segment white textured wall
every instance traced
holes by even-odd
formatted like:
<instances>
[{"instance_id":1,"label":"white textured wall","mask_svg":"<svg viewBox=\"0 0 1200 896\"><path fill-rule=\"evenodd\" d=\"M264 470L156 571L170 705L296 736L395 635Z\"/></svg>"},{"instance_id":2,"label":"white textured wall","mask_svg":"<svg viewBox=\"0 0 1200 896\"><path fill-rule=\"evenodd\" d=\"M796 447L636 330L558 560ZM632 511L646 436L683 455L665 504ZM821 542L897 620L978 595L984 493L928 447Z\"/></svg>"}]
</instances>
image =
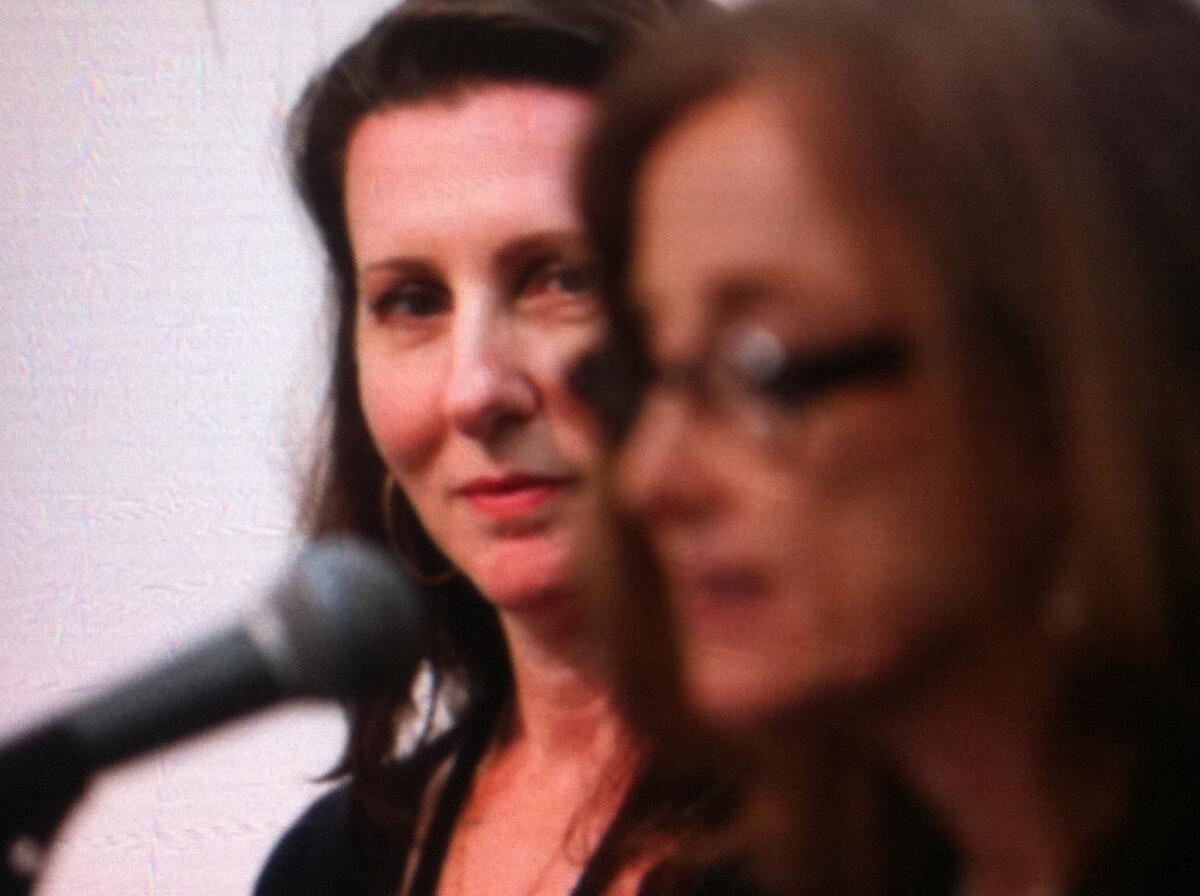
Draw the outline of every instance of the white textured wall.
<instances>
[{"instance_id":1,"label":"white textured wall","mask_svg":"<svg viewBox=\"0 0 1200 896\"><path fill-rule=\"evenodd\" d=\"M0 603L0 737L219 626L248 604L294 548L292 524L296 456L310 433L321 377L321 270L313 239L288 193L281 152L283 116L309 74L386 4L371 0L5 0L0 6ZM246 892L271 841L318 788L308 782L335 758L343 729L335 711L301 708L242 724L200 742L174 748L104 777L66 827L40 894L232 894Z\"/></svg>"}]
</instances>

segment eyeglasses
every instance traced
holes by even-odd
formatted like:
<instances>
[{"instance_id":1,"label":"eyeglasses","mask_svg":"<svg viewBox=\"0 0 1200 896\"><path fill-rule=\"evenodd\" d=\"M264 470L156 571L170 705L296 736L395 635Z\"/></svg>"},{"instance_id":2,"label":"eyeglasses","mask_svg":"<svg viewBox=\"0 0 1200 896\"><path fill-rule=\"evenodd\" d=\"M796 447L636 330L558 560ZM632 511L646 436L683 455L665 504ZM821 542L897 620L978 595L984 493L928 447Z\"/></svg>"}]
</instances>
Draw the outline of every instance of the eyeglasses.
<instances>
[{"instance_id":1,"label":"eyeglasses","mask_svg":"<svg viewBox=\"0 0 1200 896\"><path fill-rule=\"evenodd\" d=\"M762 326L739 326L726 331L701 358L655 365L642 349L640 338L610 339L607 345L581 363L572 376L572 386L595 408L615 438L622 436L632 423L646 394L658 389L684 393L697 406L729 416L755 435L765 436L775 429L777 422L799 416L813 400L835 388L901 376L912 362L908 341L891 332L867 332L830 347L800 352L789 351L779 335Z\"/></svg>"}]
</instances>

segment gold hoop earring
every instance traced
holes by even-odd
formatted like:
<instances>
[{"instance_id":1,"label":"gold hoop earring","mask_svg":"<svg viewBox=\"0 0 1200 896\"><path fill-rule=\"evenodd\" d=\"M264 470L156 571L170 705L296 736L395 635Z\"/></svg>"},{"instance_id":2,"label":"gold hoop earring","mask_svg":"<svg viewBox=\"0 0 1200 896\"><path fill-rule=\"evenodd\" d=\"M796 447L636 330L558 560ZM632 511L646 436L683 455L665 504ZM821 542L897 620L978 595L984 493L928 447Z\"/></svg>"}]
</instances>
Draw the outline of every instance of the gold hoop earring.
<instances>
[{"instance_id":1,"label":"gold hoop earring","mask_svg":"<svg viewBox=\"0 0 1200 896\"><path fill-rule=\"evenodd\" d=\"M381 509L383 525L389 547L399 559L402 565L419 583L434 586L448 583L458 572L449 562L425 532L415 514L392 475L389 471L383 481ZM437 555L446 568L432 572L422 568L421 555ZM400 519L398 525L393 492L401 495Z\"/></svg>"}]
</instances>

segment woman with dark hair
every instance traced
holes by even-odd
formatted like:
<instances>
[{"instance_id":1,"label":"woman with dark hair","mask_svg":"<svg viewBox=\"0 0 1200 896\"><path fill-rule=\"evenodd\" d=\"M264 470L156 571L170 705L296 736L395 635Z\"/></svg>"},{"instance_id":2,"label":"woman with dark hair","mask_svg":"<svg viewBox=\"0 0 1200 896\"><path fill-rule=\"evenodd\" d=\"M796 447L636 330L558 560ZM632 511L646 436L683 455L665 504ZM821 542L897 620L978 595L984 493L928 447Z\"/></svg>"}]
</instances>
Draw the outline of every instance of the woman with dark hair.
<instances>
[{"instance_id":1,"label":"woman with dark hair","mask_svg":"<svg viewBox=\"0 0 1200 896\"><path fill-rule=\"evenodd\" d=\"M1170 0L792 0L751 6L644 55L612 86L585 160L584 206L613 320L610 347L578 371L580 388L596 391L620 445L614 485L636 535L618 547L640 559L615 568L607 596L626 705L661 745L680 742L679 721L661 722L678 701L758 760L762 793L748 819L784 892L1004 895L1196 893L1200 887L1200 695L1195 674L1200 563L1200 340L1200 27L1194 7ZM664 643L677 651L677 691L643 671L661 666ZM638 578L647 551L658 561L665 590Z\"/></svg>"},{"instance_id":2,"label":"woman with dark hair","mask_svg":"<svg viewBox=\"0 0 1200 896\"><path fill-rule=\"evenodd\" d=\"M351 780L312 807L277 847L258 885L258 894L521 894L691 892L701 880L667 859L683 836L683 819L704 817L717 790L668 775L654 765L617 715L587 656L575 568L583 545L599 446L563 383L563 372L604 330L589 255L570 197L572 162L592 109L595 85L626 45L655 37L683 3L649 0L410 0L385 15L312 82L290 120L295 180L330 259L336 331L327 442L309 484L306 529L313 536L349 534L389 547L427 587L434 639L422 688L354 707L349 747L340 771Z\"/></svg>"}]
</instances>

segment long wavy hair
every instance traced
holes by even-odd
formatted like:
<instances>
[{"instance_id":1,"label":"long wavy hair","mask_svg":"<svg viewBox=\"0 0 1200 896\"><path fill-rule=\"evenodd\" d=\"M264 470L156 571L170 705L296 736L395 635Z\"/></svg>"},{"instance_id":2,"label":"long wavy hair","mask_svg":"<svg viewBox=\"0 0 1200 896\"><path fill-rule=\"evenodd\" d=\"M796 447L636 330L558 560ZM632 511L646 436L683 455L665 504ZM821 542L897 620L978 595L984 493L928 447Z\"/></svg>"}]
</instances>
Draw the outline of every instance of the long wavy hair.
<instances>
[{"instance_id":1,"label":"long wavy hair","mask_svg":"<svg viewBox=\"0 0 1200 896\"><path fill-rule=\"evenodd\" d=\"M613 324L610 344L583 381L608 391L601 403L616 439L631 422L647 364L635 311L627 303L639 167L668 130L702 102L742 87L789 107L794 90L820 94L825 116L796 121L797 145L820 154L850 210L892 215L930 259L950 298L940 343L979 414L996 414L994 386L999 382L1015 404L1004 406L1045 452L1064 485L1060 527L1028 583L1036 588L1069 563L1081 603L1068 648L1077 665L1062 717L1064 729L1082 737L1136 738L1147 701L1173 703L1195 718L1200 630L1200 198L1200 13L1179 0L771 0L686 30L674 44L632 59L602 98L602 116L585 155L581 193ZM837 717L814 717L777 743L764 742L768 783L749 821L788 891L845 893L940 892L934 879L948 867L945 846L911 803L881 796L879 770ZM618 690L631 716L661 744L679 743L679 682L661 670L674 633L665 613L646 607L654 566L632 520L617 520L616 579L603 594ZM1060 769L1064 784L1087 793L1079 772Z\"/></svg>"},{"instance_id":2,"label":"long wavy hair","mask_svg":"<svg viewBox=\"0 0 1200 896\"><path fill-rule=\"evenodd\" d=\"M405 495L388 489L386 467L372 440L360 405L354 342L356 295L353 261L344 205L345 151L356 126L371 113L448 97L474 85L528 83L593 93L618 57L634 43L659 39L684 8L707 6L706 0L409 0L380 17L367 32L313 78L289 119L289 140L295 188L319 233L327 255L333 336L331 376L318 449L303 489L302 528L310 536L351 535L393 549L392 532L402 532L407 561L421 569L448 569L450 564L424 531ZM433 689L419 698L406 688L352 706L350 733L344 756L330 777L349 774L360 804L387 825L411 828L415 809L408 774L416 778L472 732L486 732L510 700L512 684L508 650L494 611L463 575L426 589L434 639L428 655ZM634 835L672 812L666 792L686 796L686 788L656 789L646 781L629 826ZM432 724L434 706L456 704L458 713L448 732ZM408 763L391 763L401 729L411 758Z\"/></svg>"}]
</instances>

